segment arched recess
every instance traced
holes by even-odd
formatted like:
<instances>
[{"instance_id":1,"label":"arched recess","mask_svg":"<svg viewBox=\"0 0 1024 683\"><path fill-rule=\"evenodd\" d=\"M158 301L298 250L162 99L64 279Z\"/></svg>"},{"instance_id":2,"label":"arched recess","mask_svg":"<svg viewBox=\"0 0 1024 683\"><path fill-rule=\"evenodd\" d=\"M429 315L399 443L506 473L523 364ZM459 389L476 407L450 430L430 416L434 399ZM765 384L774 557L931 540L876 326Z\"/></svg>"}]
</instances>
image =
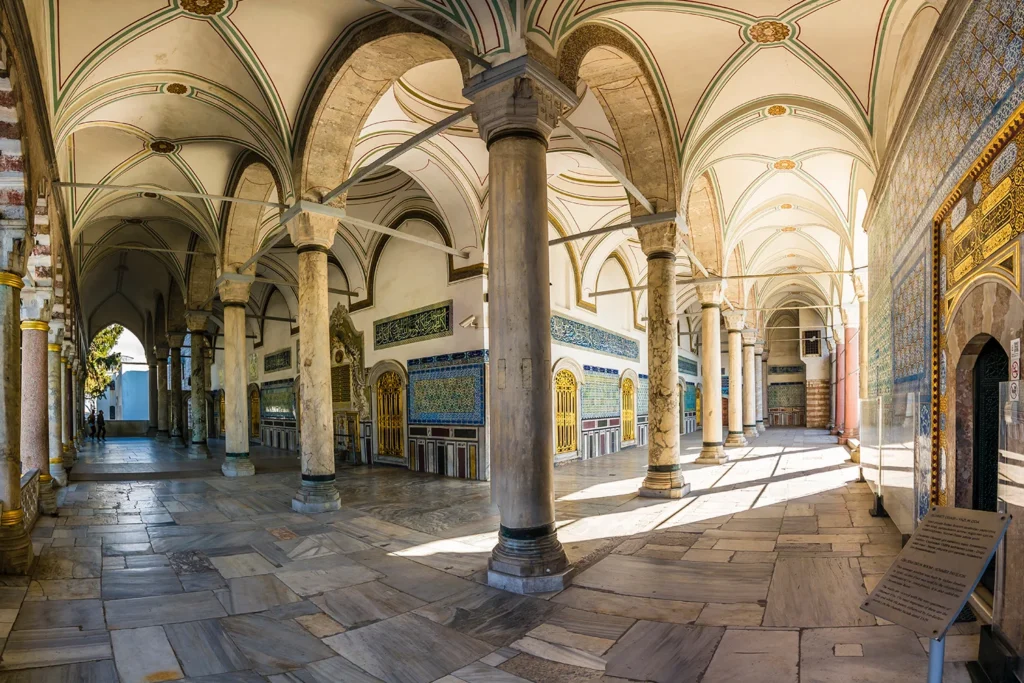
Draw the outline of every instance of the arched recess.
<instances>
[{"instance_id":1,"label":"arched recess","mask_svg":"<svg viewBox=\"0 0 1024 683\"><path fill-rule=\"evenodd\" d=\"M407 371L401 363L393 360L383 360L373 366L368 375L368 385L371 393L372 447L372 456L375 462L404 465L408 466L409 462L406 441L408 433L408 409L405 399L409 380Z\"/></svg>"},{"instance_id":2,"label":"arched recess","mask_svg":"<svg viewBox=\"0 0 1024 683\"><path fill-rule=\"evenodd\" d=\"M569 357L563 357L554 363L552 370L552 395L554 409L552 415L555 436L555 461L575 459L580 453L582 448L581 440L582 434L582 390L585 376L583 368L576 360Z\"/></svg>"},{"instance_id":3,"label":"arched recess","mask_svg":"<svg viewBox=\"0 0 1024 683\"><path fill-rule=\"evenodd\" d=\"M469 76L469 64L454 47L425 29L397 16L381 13L344 41L335 45L320 75L306 92L296 128L296 146L293 167L296 178L295 186L303 198L318 201L328 192L347 178L359 135L378 100L402 76L416 66L443 59L457 59L465 79ZM436 14L416 12L416 18L444 32L452 30L450 24ZM344 204L344 195L334 202Z\"/></svg>"},{"instance_id":4,"label":"arched recess","mask_svg":"<svg viewBox=\"0 0 1024 683\"><path fill-rule=\"evenodd\" d=\"M997 340L1005 353L1009 354L1011 340L1020 337L1024 331L1024 303L1016 292L994 276L985 276L976 281L959 299L949 317L939 360L939 389L946 405L944 439L945 453L933 453L932 481L938 484L940 497L944 493L945 500L958 506L969 499L970 478L962 475L973 469L973 401L961 401L961 397L973 397L973 371L978 354L990 338ZM943 455L945 459L945 479L941 481Z\"/></svg>"},{"instance_id":5,"label":"arched recess","mask_svg":"<svg viewBox=\"0 0 1024 683\"><path fill-rule=\"evenodd\" d=\"M186 308L186 304L183 293L175 280L172 279L168 296L167 307L167 311L166 328L168 332L183 333L186 329L185 316Z\"/></svg>"},{"instance_id":6,"label":"arched recess","mask_svg":"<svg viewBox=\"0 0 1024 683\"><path fill-rule=\"evenodd\" d=\"M234 270L248 259L258 250L261 237L261 227L270 218L269 214L276 218L280 210L259 205L234 202L224 202L221 211L221 261L224 269ZM280 196L280 184L271 167L263 158L251 151L238 158L228 182L226 195L267 202L277 201Z\"/></svg>"},{"instance_id":7,"label":"arched recess","mask_svg":"<svg viewBox=\"0 0 1024 683\"><path fill-rule=\"evenodd\" d=\"M261 440L261 395L259 386L253 383L248 385L247 392L247 404L249 420L249 427L248 432L250 440L258 442Z\"/></svg>"},{"instance_id":8,"label":"arched recess","mask_svg":"<svg viewBox=\"0 0 1024 683\"><path fill-rule=\"evenodd\" d=\"M674 211L678 205L680 195L678 143L669 126L666 107L643 57L634 43L625 35L609 27L598 25L584 25L570 34L558 48L558 77L568 87L578 93L578 81L583 80L600 103L618 142L625 174L658 211ZM646 211L630 196L631 211L636 215L646 215Z\"/></svg>"},{"instance_id":9,"label":"arched recess","mask_svg":"<svg viewBox=\"0 0 1024 683\"><path fill-rule=\"evenodd\" d=\"M710 175L706 173L698 177L690 189L686 209L686 218L689 231L689 244L700 261L711 274L723 275L724 256L723 249L723 233L720 209L716 193Z\"/></svg>"},{"instance_id":10,"label":"arched recess","mask_svg":"<svg viewBox=\"0 0 1024 683\"><path fill-rule=\"evenodd\" d=\"M411 209L402 212L387 225L392 229L399 230L407 221L419 221L430 225L439 235L446 246L454 247L447 228L440 218L430 212L419 209ZM367 297L362 301L354 302L351 307L351 312L362 310L373 306L375 298L375 281L377 269L385 249L392 238L388 235L381 235L374 247L370 260L367 281ZM453 256L449 254L446 258L447 266L447 280L449 284L481 275L485 272L485 264L477 264L456 269Z\"/></svg>"},{"instance_id":11,"label":"arched recess","mask_svg":"<svg viewBox=\"0 0 1024 683\"><path fill-rule=\"evenodd\" d=\"M635 445L638 441L638 410L637 401L640 385L638 374L632 369L627 369L622 372L620 379L621 425L622 434L620 442L622 446Z\"/></svg>"}]
</instances>

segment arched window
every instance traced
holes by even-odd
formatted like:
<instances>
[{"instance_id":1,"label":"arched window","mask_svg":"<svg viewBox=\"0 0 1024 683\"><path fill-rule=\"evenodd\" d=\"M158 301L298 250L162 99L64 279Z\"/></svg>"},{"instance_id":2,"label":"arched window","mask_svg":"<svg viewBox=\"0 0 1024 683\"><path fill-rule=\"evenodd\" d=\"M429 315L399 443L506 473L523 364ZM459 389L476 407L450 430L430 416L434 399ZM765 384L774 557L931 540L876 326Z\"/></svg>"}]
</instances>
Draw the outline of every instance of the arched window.
<instances>
[{"instance_id":1,"label":"arched window","mask_svg":"<svg viewBox=\"0 0 1024 683\"><path fill-rule=\"evenodd\" d=\"M627 442L635 440L635 389L632 379L626 378L622 384L622 441Z\"/></svg>"},{"instance_id":2,"label":"arched window","mask_svg":"<svg viewBox=\"0 0 1024 683\"><path fill-rule=\"evenodd\" d=\"M403 452L403 445L402 384L401 379L396 372L389 371L382 373L377 382L377 421L378 455L400 458L404 457Z\"/></svg>"},{"instance_id":3,"label":"arched window","mask_svg":"<svg viewBox=\"0 0 1024 683\"><path fill-rule=\"evenodd\" d=\"M555 394L556 453L564 453L577 451L578 385L575 376L568 369L562 369L556 373L554 380Z\"/></svg>"}]
</instances>

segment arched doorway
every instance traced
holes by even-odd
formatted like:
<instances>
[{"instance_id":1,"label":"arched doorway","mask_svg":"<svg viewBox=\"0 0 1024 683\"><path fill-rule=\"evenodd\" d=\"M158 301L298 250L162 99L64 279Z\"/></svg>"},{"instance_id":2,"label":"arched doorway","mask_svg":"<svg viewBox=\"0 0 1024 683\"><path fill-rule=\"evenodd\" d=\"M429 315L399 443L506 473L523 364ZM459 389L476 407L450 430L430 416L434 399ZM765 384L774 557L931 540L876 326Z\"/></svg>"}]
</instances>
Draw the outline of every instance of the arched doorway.
<instances>
[{"instance_id":1,"label":"arched doorway","mask_svg":"<svg viewBox=\"0 0 1024 683\"><path fill-rule=\"evenodd\" d=\"M378 446L377 451L380 456L398 458L404 458L403 437L402 381L397 372L388 371L381 374L377 381L377 436Z\"/></svg>"},{"instance_id":2,"label":"arched doorway","mask_svg":"<svg viewBox=\"0 0 1024 683\"><path fill-rule=\"evenodd\" d=\"M696 388L695 408L696 414L696 424L698 428L702 426L702 408L703 400L701 387Z\"/></svg>"},{"instance_id":3,"label":"arched doorway","mask_svg":"<svg viewBox=\"0 0 1024 683\"><path fill-rule=\"evenodd\" d=\"M973 412L974 421L971 507L975 509L996 512L998 497L999 434L1001 414L1000 395L1000 383L1009 380L1009 358L998 341L990 337L978 354L974 369ZM989 563L980 583L992 594L995 590L995 561Z\"/></svg>"},{"instance_id":4,"label":"arched doorway","mask_svg":"<svg viewBox=\"0 0 1024 683\"><path fill-rule=\"evenodd\" d=\"M635 392L635 386L631 378L625 378L622 383L622 428L623 434L622 439L623 443L635 441L636 437Z\"/></svg>"},{"instance_id":5,"label":"arched doorway","mask_svg":"<svg viewBox=\"0 0 1024 683\"><path fill-rule=\"evenodd\" d=\"M225 392L221 389L219 403L219 428L220 434L223 438L226 433L226 403Z\"/></svg>"},{"instance_id":6,"label":"arched doorway","mask_svg":"<svg viewBox=\"0 0 1024 683\"><path fill-rule=\"evenodd\" d=\"M576 451L578 447L578 433L577 429L578 413L578 383L572 372L567 369L562 369L557 372L554 379L555 395L556 454L567 453Z\"/></svg>"},{"instance_id":7,"label":"arched doorway","mask_svg":"<svg viewBox=\"0 0 1024 683\"><path fill-rule=\"evenodd\" d=\"M252 385L249 390L249 407L250 429L250 438L259 440L260 436L261 413L260 394L259 389Z\"/></svg>"}]
</instances>

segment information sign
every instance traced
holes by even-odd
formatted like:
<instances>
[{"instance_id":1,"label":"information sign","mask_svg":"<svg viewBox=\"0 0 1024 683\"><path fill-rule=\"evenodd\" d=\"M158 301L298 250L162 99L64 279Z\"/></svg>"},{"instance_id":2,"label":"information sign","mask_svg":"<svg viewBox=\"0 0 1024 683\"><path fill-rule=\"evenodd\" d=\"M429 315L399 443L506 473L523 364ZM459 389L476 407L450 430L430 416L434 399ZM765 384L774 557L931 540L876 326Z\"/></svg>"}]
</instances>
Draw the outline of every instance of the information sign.
<instances>
[{"instance_id":1,"label":"information sign","mask_svg":"<svg viewBox=\"0 0 1024 683\"><path fill-rule=\"evenodd\" d=\"M1020 400L1020 382L1016 380L1007 383L1008 387L1007 396L1009 401L1016 401Z\"/></svg>"},{"instance_id":2,"label":"information sign","mask_svg":"<svg viewBox=\"0 0 1024 683\"><path fill-rule=\"evenodd\" d=\"M1010 381L1016 381L1020 379L1020 359L1015 359L1010 362Z\"/></svg>"},{"instance_id":3,"label":"information sign","mask_svg":"<svg viewBox=\"0 0 1024 683\"><path fill-rule=\"evenodd\" d=\"M1011 340L1010 347L1010 352L1011 360L1020 360L1020 338L1016 338Z\"/></svg>"},{"instance_id":4,"label":"information sign","mask_svg":"<svg viewBox=\"0 0 1024 683\"><path fill-rule=\"evenodd\" d=\"M921 522L911 538L862 607L867 612L908 628L933 640L941 639L960 613L988 565L1012 518L1006 514L946 507L933 507Z\"/></svg>"}]
</instances>

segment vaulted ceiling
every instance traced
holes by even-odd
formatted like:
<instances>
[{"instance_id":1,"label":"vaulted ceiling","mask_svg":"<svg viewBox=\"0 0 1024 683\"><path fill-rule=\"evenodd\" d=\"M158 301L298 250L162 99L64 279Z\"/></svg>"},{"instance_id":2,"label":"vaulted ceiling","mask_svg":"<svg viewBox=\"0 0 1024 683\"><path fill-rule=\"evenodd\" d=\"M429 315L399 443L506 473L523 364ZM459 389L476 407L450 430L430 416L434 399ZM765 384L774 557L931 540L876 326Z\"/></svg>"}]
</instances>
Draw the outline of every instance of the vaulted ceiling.
<instances>
[{"instance_id":1,"label":"vaulted ceiling","mask_svg":"<svg viewBox=\"0 0 1024 683\"><path fill-rule=\"evenodd\" d=\"M580 104L568 117L613 164L628 168L616 131L628 112L617 110L613 90L628 90L641 73L665 118L679 179L677 203L690 224L692 247L713 273L724 275L781 273L774 279L729 281L734 304L769 306L794 300L829 304L852 301L851 269L866 264L865 236L858 227L916 65L946 0L386 0L390 5L442 19L448 30L495 64L522 52L525 42L556 66L569 39L595 27L614 32L619 42L586 44ZM366 0L25 0L51 111L52 132L64 182L155 187L217 195L241 192L268 202L289 204L303 192L295 162L318 102L351 38L387 15ZM87 316L128 297L141 320L175 287L189 297L192 271L211 272L226 260L225 207L215 199L177 198L69 187L73 237L84 274L95 268L101 275L84 279ZM339 182L358 167L461 108L464 70L450 55L424 50L424 58L398 45L395 58L417 63L397 81L377 82L368 68L358 73L378 96ZM456 249L470 248L471 262L484 260L488 157L471 121L466 120L391 163L432 201L447 224ZM562 126L553 135L549 157L549 206L553 237L620 222L630 215L626 191ZM640 284L646 267L633 230L571 242L582 295L594 290L601 265L615 252ZM378 234L346 227L334 249L351 287L358 292ZM590 90L587 74L627 53L638 68ZM272 206L245 219L259 226L252 252L277 221ZM288 273L287 260L270 255L263 268ZM124 256L130 245L168 250ZM694 306L693 292L684 287L679 307ZM262 174L246 172L254 158L264 164ZM695 266L681 258L679 274L691 274Z\"/></svg>"}]
</instances>

